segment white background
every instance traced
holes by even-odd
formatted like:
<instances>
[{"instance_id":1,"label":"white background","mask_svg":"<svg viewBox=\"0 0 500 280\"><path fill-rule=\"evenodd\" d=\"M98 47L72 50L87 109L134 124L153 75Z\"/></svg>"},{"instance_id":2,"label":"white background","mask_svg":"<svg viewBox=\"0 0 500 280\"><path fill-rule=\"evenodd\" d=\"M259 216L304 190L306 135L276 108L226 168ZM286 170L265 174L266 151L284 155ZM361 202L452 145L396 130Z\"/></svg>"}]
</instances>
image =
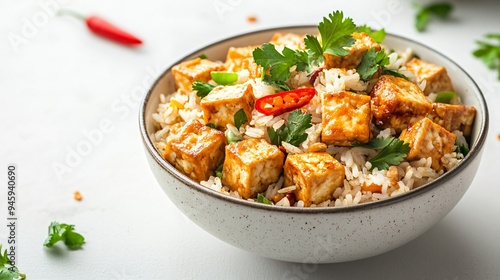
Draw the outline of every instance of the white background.
<instances>
[{"instance_id":1,"label":"white background","mask_svg":"<svg viewBox=\"0 0 500 280\"><path fill-rule=\"evenodd\" d=\"M500 32L500 5L493 1L455 1L453 16L446 22L433 21L424 34L414 30L414 9L409 1L288 1L238 0L196 1L68 0L57 2L53 0L28 1L4 0L0 13L0 171L0 236L0 243L7 244L6 174L7 164L15 163L19 172L18 191L18 267L31 279L361 279L500 279L500 218L499 188L500 118L500 86L496 75L471 55L476 40L487 32ZM480 170L466 195L452 212L428 232L403 247L379 256L355 262L326 265L308 266L264 259L226 244L206 233L184 217L162 192L147 165L138 130L138 105L146 90L161 71L181 57L203 46L223 38L268 27L318 23L323 16L336 9L342 10L358 24L369 23L374 27L385 26L386 31L422 42L445 54L462 66L479 84L489 104L491 125ZM129 49L93 36L78 19L53 16L54 4L88 14L97 13L143 38L145 45L138 49ZM73 224L88 240L83 249L71 252L61 244L51 249L42 247L49 223L54 220ZM72 153L87 142L85 134L95 133L102 122L112 125L77 161ZM84 200L79 203L73 199L73 192L79 190ZM248 23L247 16L257 16L257 23ZM68 166L57 174L55 164Z\"/></svg>"}]
</instances>

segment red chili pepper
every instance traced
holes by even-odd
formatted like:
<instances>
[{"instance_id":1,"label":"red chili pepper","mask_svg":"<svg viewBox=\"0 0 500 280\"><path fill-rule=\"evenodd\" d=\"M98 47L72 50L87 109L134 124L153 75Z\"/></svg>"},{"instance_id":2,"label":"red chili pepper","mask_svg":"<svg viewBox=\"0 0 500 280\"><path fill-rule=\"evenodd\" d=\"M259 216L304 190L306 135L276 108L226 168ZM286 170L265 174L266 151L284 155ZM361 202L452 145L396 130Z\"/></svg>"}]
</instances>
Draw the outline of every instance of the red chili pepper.
<instances>
[{"instance_id":1,"label":"red chili pepper","mask_svg":"<svg viewBox=\"0 0 500 280\"><path fill-rule=\"evenodd\" d=\"M302 107L308 103L315 96L316 92L314 88L300 88L294 90L282 92L265 96L256 100L255 106L256 110L263 114L276 116Z\"/></svg>"},{"instance_id":2,"label":"red chili pepper","mask_svg":"<svg viewBox=\"0 0 500 280\"><path fill-rule=\"evenodd\" d=\"M98 35L108 39L124 45L133 46L142 44L142 40L116 26L102 18L98 16L92 15L86 17L72 11L65 10L61 10L60 13L65 14L71 15L85 21L88 28L93 32Z\"/></svg>"}]
</instances>

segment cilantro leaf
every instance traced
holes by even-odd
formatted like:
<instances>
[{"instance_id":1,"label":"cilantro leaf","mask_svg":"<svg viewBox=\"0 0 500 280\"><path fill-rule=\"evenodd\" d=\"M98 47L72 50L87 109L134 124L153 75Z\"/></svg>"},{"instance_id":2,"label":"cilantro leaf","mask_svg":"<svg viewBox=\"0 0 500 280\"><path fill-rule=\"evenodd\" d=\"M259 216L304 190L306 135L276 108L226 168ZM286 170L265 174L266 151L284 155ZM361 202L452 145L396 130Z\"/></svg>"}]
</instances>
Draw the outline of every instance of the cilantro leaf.
<instances>
[{"instance_id":1,"label":"cilantro leaf","mask_svg":"<svg viewBox=\"0 0 500 280\"><path fill-rule=\"evenodd\" d=\"M198 57L202 59L207 59L207 55L203 53L198 56Z\"/></svg>"},{"instance_id":2,"label":"cilantro leaf","mask_svg":"<svg viewBox=\"0 0 500 280\"><path fill-rule=\"evenodd\" d=\"M397 165L404 160L407 154L410 150L409 144L404 142L404 141L394 137L390 137L390 143L385 143L386 145L380 152L369 160L372 165L369 171L373 171L374 168L378 168L379 170L388 169L390 165Z\"/></svg>"},{"instance_id":3,"label":"cilantro leaf","mask_svg":"<svg viewBox=\"0 0 500 280\"><path fill-rule=\"evenodd\" d=\"M272 205L272 204L266 197L259 193L257 197L257 202L265 204Z\"/></svg>"},{"instance_id":4,"label":"cilantro leaf","mask_svg":"<svg viewBox=\"0 0 500 280\"><path fill-rule=\"evenodd\" d=\"M496 45L488 42L480 41L475 42L479 45L479 48L474 51L473 54L475 57L483 61L486 66L491 69L496 69L498 72L498 80L500 80L500 34L488 34L484 36L488 39L495 39L499 41Z\"/></svg>"},{"instance_id":5,"label":"cilantro leaf","mask_svg":"<svg viewBox=\"0 0 500 280\"><path fill-rule=\"evenodd\" d=\"M358 65L357 70L362 80L368 80L378 71L379 67L383 67L389 64L389 59L387 55L384 50L378 51L372 48L367 51L363 55L361 63Z\"/></svg>"},{"instance_id":6,"label":"cilantro leaf","mask_svg":"<svg viewBox=\"0 0 500 280\"><path fill-rule=\"evenodd\" d=\"M370 140L368 143L364 144L357 143L353 143L352 146L359 147L363 147L372 149L376 150L380 150L384 148L390 144L392 140L392 138L388 138L378 137Z\"/></svg>"},{"instance_id":7,"label":"cilantro leaf","mask_svg":"<svg viewBox=\"0 0 500 280\"><path fill-rule=\"evenodd\" d=\"M209 128L217 129L217 126L215 124L211 123L207 123L206 126L211 127Z\"/></svg>"},{"instance_id":8,"label":"cilantro leaf","mask_svg":"<svg viewBox=\"0 0 500 280\"><path fill-rule=\"evenodd\" d=\"M457 144L456 142L456 147L455 152L460 153L465 157L469 152L469 149L466 144Z\"/></svg>"},{"instance_id":9,"label":"cilantro leaf","mask_svg":"<svg viewBox=\"0 0 500 280\"><path fill-rule=\"evenodd\" d=\"M364 32L370 36L375 42L380 43L385 39L386 35L385 29L383 28L379 30L373 30L365 24L357 28L357 32Z\"/></svg>"},{"instance_id":10,"label":"cilantro leaf","mask_svg":"<svg viewBox=\"0 0 500 280\"><path fill-rule=\"evenodd\" d=\"M7 250L4 250L4 251L3 255L1 251L2 250L2 246L0 243L0 279L5 280L19 280L26 279L26 275L22 273L20 273L17 267L13 265L7 254Z\"/></svg>"},{"instance_id":11,"label":"cilantro leaf","mask_svg":"<svg viewBox=\"0 0 500 280\"><path fill-rule=\"evenodd\" d=\"M281 87L284 83L291 75L290 68L295 65L304 63L302 55L297 55L295 51L285 47L281 53L277 51L274 45L269 43L265 43L260 48L256 48L253 52L253 58L257 64L263 67L263 81L270 84L275 83Z\"/></svg>"},{"instance_id":12,"label":"cilantro leaf","mask_svg":"<svg viewBox=\"0 0 500 280\"><path fill-rule=\"evenodd\" d=\"M308 138L308 134L304 132L308 128L312 126L311 122L312 118L312 115L303 113L299 108L288 115L288 121L286 125L282 125L278 130L274 130L272 127L268 127L267 131L270 138L272 144L279 146L283 140L288 143L297 147Z\"/></svg>"},{"instance_id":13,"label":"cilantro leaf","mask_svg":"<svg viewBox=\"0 0 500 280\"><path fill-rule=\"evenodd\" d=\"M307 53L309 57L309 61L310 65L319 65L324 62L323 49L321 45L316 37L311 35L307 35L304 39L305 46L307 49Z\"/></svg>"},{"instance_id":14,"label":"cilantro leaf","mask_svg":"<svg viewBox=\"0 0 500 280\"><path fill-rule=\"evenodd\" d=\"M343 12L339 11L334 12L329 14L328 17L324 17L322 22L319 23L318 28L321 36L322 42L322 46L323 52L337 56L345 56L351 54L344 48L349 47L354 44L355 40L351 35L356 29L356 25L354 23L351 18L344 18Z\"/></svg>"},{"instance_id":15,"label":"cilantro leaf","mask_svg":"<svg viewBox=\"0 0 500 280\"><path fill-rule=\"evenodd\" d=\"M68 248L73 249L77 249L81 247L85 243L84 238L81 234L74 232L74 225L65 224L61 224L54 221L49 226L48 233L49 235L45 241L44 246L51 248L56 242L63 241Z\"/></svg>"},{"instance_id":16,"label":"cilantro leaf","mask_svg":"<svg viewBox=\"0 0 500 280\"><path fill-rule=\"evenodd\" d=\"M202 98L208 95L212 90L212 89L216 87L212 85L205 82L203 82L198 80L194 82L192 86L193 90L197 91L197 96L201 97Z\"/></svg>"},{"instance_id":17,"label":"cilantro leaf","mask_svg":"<svg viewBox=\"0 0 500 280\"><path fill-rule=\"evenodd\" d=\"M435 3L424 6L416 4L417 11L415 24L417 31L422 32L424 31L429 21L431 16L435 16L443 20L447 18L451 12L453 8L451 4L442 2L444 3Z\"/></svg>"},{"instance_id":18,"label":"cilantro leaf","mask_svg":"<svg viewBox=\"0 0 500 280\"><path fill-rule=\"evenodd\" d=\"M388 68L383 68L383 74L388 75L389 75L405 79L406 80L410 80L405 75L398 72L396 71L398 70L386 69Z\"/></svg>"},{"instance_id":19,"label":"cilantro leaf","mask_svg":"<svg viewBox=\"0 0 500 280\"><path fill-rule=\"evenodd\" d=\"M244 110L242 108L236 112L234 116L234 121L235 127L239 130L241 126L242 125L248 122L248 119Z\"/></svg>"}]
</instances>

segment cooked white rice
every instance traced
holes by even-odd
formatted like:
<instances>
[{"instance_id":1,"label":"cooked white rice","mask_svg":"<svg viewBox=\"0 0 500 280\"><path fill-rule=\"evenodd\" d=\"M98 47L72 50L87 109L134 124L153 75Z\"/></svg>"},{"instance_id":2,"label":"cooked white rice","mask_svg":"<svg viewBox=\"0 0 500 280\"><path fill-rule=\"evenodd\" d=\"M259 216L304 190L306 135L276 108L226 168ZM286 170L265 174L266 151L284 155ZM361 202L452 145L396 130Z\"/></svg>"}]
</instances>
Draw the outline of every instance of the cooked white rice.
<instances>
[{"instance_id":1,"label":"cooked white rice","mask_svg":"<svg viewBox=\"0 0 500 280\"><path fill-rule=\"evenodd\" d=\"M443 171L437 172L431 168L432 158L425 158L411 162L403 162L387 170L381 170L375 169L370 173L371 164L367 161L378 152L371 149L359 147L341 147L330 145L325 150L338 160L345 167L345 177L343 186L336 189L333 194L333 200L328 200L310 207L338 207L376 201L399 195L430 182L442 175ZM298 148L284 141L282 145L288 153L293 154L308 152L309 148L320 140L322 115L321 98L325 92L339 92L348 90L360 93L369 92L374 82L365 82L361 80L356 70L328 69L320 72L314 84L317 94L305 108L312 116L312 127L306 130L309 136ZM158 107L157 111L152 117L159 127L154 136L157 149L163 154L166 143L178 130L183 124L192 119L197 119L203 123L203 113L199 105L200 99L194 92L187 94L177 91L171 94L167 93L160 96L161 103ZM274 117L264 115L253 109L251 122L238 129L232 125L227 125L227 129L241 139L252 138L263 138L269 140L266 128L271 127L276 130L286 123L289 113ZM411 80L416 81L415 76L403 66L413 54L410 48L401 52L389 54L390 64L386 67L396 70L405 75ZM249 72L245 70L239 73L238 83L248 83L253 86L255 98L275 93L276 88L265 84L259 79L249 79ZM241 198L239 194L222 185L221 180L216 177L212 176L206 181L200 181L201 185L214 190L234 197ZM283 175L277 183L271 184L263 194L267 199L272 200L276 195L289 193L296 189L295 185L283 189ZM448 170L456 166L464 156L460 154L452 153L445 155L442 159L443 166ZM289 82L295 87L303 85L308 83L307 73L293 72ZM286 207L291 206L304 207L304 201L298 200L292 206L286 196L274 204ZM389 137L395 135L395 131L391 128L380 131L373 127L373 132L376 137ZM374 192L362 190L362 186L372 184L382 186L380 192ZM425 79L418 85L423 89L426 83ZM429 99L435 99L435 95L429 95ZM464 137L457 132L457 137Z\"/></svg>"}]
</instances>

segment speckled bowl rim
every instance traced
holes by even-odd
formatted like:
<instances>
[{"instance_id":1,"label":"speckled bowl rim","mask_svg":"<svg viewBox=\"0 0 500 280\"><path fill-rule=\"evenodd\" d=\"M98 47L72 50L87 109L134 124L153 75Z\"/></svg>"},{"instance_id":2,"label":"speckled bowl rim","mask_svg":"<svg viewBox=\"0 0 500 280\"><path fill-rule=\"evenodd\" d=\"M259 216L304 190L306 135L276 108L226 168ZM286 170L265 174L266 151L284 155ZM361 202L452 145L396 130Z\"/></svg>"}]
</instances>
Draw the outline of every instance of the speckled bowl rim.
<instances>
[{"instance_id":1,"label":"speckled bowl rim","mask_svg":"<svg viewBox=\"0 0 500 280\"><path fill-rule=\"evenodd\" d=\"M480 108L477 110L483 112L484 116L481 121L478 127L473 128L479 130L477 139L472 144L469 153L459 165L430 183L400 195L377 201L355 205L338 207L315 207L311 208L293 207L285 207L273 205L268 205L237 198L224 194L203 186L195 182L179 171L169 163L159 154L154 145L147 132L146 117L145 115L148 102L156 86L171 70L173 66L178 64L199 53L204 49L238 38L255 34L275 31L276 32L290 29L309 28L314 28L314 25L298 25L296 26L290 26L276 27L249 32L229 37L209 44L191 52L169 66L155 81L143 99L140 106L139 117L140 134L144 144L148 152L160 166L178 180L188 187L194 190L218 199L237 205L274 212L309 214L343 213L350 212L363 211L392 205L412 198L420 195L440 186L448 181L464 169L477 157L483 146L487 137L489 122L489 115L488 110L484 96L476 83L468 73L456 63L445 55L427 46L413 40L401 36L387 33L392 37L410 42L428 50L440 56L461 70L472 83L479 101Z\"/></svg>"}]
</instances>

